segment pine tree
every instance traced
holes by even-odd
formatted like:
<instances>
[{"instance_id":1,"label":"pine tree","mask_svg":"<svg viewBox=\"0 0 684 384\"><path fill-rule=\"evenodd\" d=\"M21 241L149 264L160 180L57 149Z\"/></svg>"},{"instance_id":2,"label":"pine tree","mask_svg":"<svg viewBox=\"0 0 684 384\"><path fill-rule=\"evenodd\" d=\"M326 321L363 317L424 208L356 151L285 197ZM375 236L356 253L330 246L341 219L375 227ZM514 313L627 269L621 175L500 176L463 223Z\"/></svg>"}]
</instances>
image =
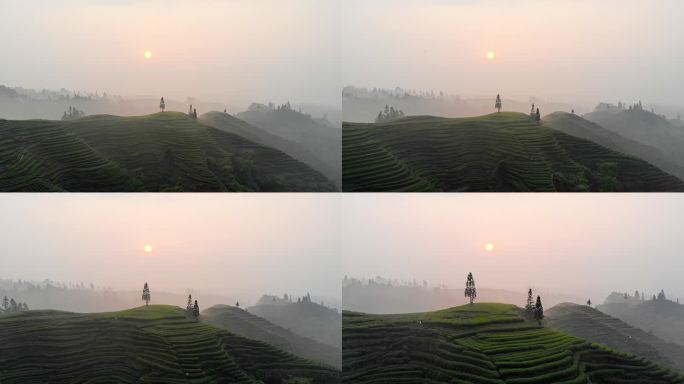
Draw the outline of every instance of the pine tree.
<instances>
[{"instance_id":1,"label":"pine tree","mask_svg":"<svg viewBox=\"0 0 684 384\"><path fill-rule=\"evenodd\" d=\"M190 105L188 115L189 117L193 117L193 107L191 103Z\"/></svg>"},{"instance_id":2,"label":"pine tree","mask_svg":"<svg viewBox=\"0 0 684 384\"><path fill-rule=\"evenodd\" d=\"M146 302L146 307L149 303L149 302L151 299L149 287L147 282L145 282L142 295L142 300Z\"/></svg>"},{"instance_id":3,"label":"pine tree","mask_svg":"<svg viewBox=\"0 0 684 384\"><path fill-rule=\"evenodd\" d=\"M193 309L192 302L192 298L191 294L189 294L188 299L186 306L186 312L191 313L192 309Z\"/></svg>"},{"instance_id":4,"label":"pine tree","mask_svg":"<svg viewBox=\"0 0 684 384\"><path fill-rule=\"evenodd\" d=\"M539 124L541 120L540 113L539 107L538 109L537 107L535 117L535 121Z\"/></svg>"},{"instance_id":5,"label":"pine tree","mask_svg":"<svg viewBox=\"0 0 684 384\"><path fill-rule=\"evenodd\" d=\"M542 302L540 296L537 296L535 307L534 316L535 320L541 325L541 321L544 317L544 313Z\"/></svg>"},{"instance_id":6,"label":"pine tree","mask_svg":"<svg viewBox=\"0 0 684 384\"><path fill-rule=\"evenodd\" d=\"M471 272L470 271L467 277L466 286L464 293L464 296L469 298L470 304L473 304L474 300L476 299L477 295L474 278Z\"/></svg>"},{"instance_id":7,"label":"pine tree","mask_svg":"<svg viewBox=\"0 0 684 384\"><path fill-rule=\"evenodd\" d=\"M163 97L162 96L160 102L159 107L162 111L163 113L165 109L165 102Z\"/></svg>"},{"instance_id":8,"label":"pine tree","mask_svg":"<svg viewBox=\"0 0 684 384\"><path fill-rule=\"evenodd\" d=\"M239 301L237 301L235 305L238 309L240 306Z\"/></svg>"},{"instance_id":9,"label":"pine tree","mask_svg":"<svg viewBox=\"0 0 684 384\"><path fill-rule=\"evenodd\" d=\"M533 102L531 106L530 119L534 119L535 115L535 106Z\"/></svg>"},{"instance_id":10,"label":"pine tree","mask_svg":"<svg viewBox=\"0 0 684 384\"><path fill-rule=\"evenodd\" d=\"M193 109L193 119L195 119L196 121L197 117L197 113L196 109Z\"/></svg>"},{"instance_id":11,"label":"pine tree","mask_svg":"<svg viewBox=\"0 0 684 384\"><path fill-rule=\"evenodd\" d=\"M502 107L502 104L501 99L499 94L497 94L495 103L495 107L497 110L497 112L501 112L500 111Z\"/></svg>"},{"instance_id":12,"label":"pine tree","mask_svg":"<svg viewBox=\"0 0 684 384\"><path fill-rule=\"evenodd\" d=\"M591 307L592 303L590 299L588 299L587 304L589 307L590 305Z\"/></svg>"},{"instance_id":13,"label":"pine tree","mask_svg":"<svg viewBox=\"0 0 684 384\"><path fill-rule=\"evenodd\" d=\"M200 312L197 300L195 300L194 303L193 311L192 313L193 315L196 319L199 318Z\"/></svg>"},{"instance_id":14,"label":"pine tree","mask_svg":"<svg viewBox=\"0 0 684 384\"><path fill-rule=\"evenodd\" d=\"M526 315L530 318L533 318L534 310L534 301L532 289L530 288L528 291L527 299L526 303L525 308Z\"/></svg>"}]
</instances>

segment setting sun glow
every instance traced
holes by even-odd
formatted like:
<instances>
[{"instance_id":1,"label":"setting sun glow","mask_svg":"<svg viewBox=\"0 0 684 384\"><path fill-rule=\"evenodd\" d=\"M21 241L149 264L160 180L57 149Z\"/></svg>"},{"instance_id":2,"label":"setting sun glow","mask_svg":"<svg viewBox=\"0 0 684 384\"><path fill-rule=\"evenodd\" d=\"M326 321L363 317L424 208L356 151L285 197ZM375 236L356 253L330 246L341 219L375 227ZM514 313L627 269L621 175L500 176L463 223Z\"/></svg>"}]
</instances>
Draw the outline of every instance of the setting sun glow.
<instances>
[{"instance_id":1,"label":"setting sun glow","mask_svg":"<svg viewBox=\"0 0 684 384\"><path fill-rule=\"evenodd\" d=\"M494 249L494 245L491 243L486 243L485 246L485 250L488 252L492 252Z\"/></svg>"},{"instance_id":2,"label":"setting sun glow","mask_svg":"<svg viewBox=\"0 0 684 384\"><path fill-rule=\"evenodd\" d=\"M495 53L492 51L488 51L486 54L487 59L490 60L494 59L495 57Z\"/></svg>"},{"instance_id":3,"label":"setting sun glow","mask_svg":"<svg viewBox=\"0 0 684 384\"><path fill-rule=\"evenodd\" d=\"M145 60L146 59L150 59L152 56L152 52L148 50L147 49L144 53Z\"/></svg>"},{"instance_id":4,"label":"setting sun glow","mask_svg":"<svg viewBox=\"0 0 684 384\"><path fill-rule=\"evenodd\" d=\"M144 247L144 252L147 253L151 253L152 251L152 246L148 244L147 243Z\"/></svg>"}]
</instances>

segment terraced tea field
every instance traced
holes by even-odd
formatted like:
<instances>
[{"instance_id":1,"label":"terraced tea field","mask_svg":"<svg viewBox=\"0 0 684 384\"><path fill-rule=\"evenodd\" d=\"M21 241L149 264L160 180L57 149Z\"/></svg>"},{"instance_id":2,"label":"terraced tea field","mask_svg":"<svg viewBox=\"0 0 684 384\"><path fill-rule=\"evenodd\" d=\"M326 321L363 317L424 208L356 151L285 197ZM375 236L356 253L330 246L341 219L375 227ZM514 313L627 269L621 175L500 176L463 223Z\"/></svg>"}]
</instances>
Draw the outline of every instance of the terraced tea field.
<instances>
[{"instance_id":1,"label":"terraced tea field","mask_svg":"<svg viewBox=\"0 0 684 384\"><path fill-rule=\"evenodd\" d=\"M289 330L274 324L265 319L233 306L223 305L215 305L203 311L201 318L203 322L219 327L248 338L262 341L302 357L327 364L338 369L341 369L341 350L333 347L296 334Z\"/></svg>"},{"instance_id":2,"label":"terraced tea field","mask_svg":"<svg viewBox=\"0 0 684 384\"><path fill-rule=\"evenodd\" d=\"M184 113L165 112L152 115L135 117L92 116L70 121L55 121L37 120L15 121L0 120L0 191L333 191L335 186L318 172L278 150L255 143L238 135L216 129L188 118Z\"/></svg>"},{"instance_id":3,"label":"terraced tea field","mask_svg":"<svg viewBox=\"0 0 684 384\"><path fill-rule=\"evenodd\" d=\"M427 116L415 116L388 123L371 124L343 123L343 191L635 191L684 191L684 182L642 160L619 153L592 142L531 122L526 114L503 112L472 118L442 118Z\"/></svg>"},{"instance_id":4,"label":"terraced tea field","mask_svg":"<svg viewBox=\"0 0 684 384\"><path fill-rule=\"evenodd\" d=\"M472 383L502 384L511 383L590 383L595 384L624 383L684 383L684 376L642 358L618 352L573 336L538 325L521 317L522 310L512 305L483 303L456 307L434 312L393 315L376 315L348 312L343 313L343 382L348 383Z\"/></svg>"},{"instance_id":5,"label":"terraced tea field","mask_svg":"<svg viewBox=\"0 0 684 384\"><path fill-rule=\"evenodd\" d=\"M311 379L313 383L340 383L339 371L303 359L264 343L239 336L185 316L185 311L173 306L154 305L119 312L92 314L80 314L52 311L32 311L10 316L0 316L0 380L3 384L54 383L274 383L302 382L295 379Z\"/></svg>"},{"instance_id":6,"label":"terraced tea field","mask_svg":"<svg viewBox=\"0 0 684 384\"><path fill-rule=\"evenodd\" d=\"M547 325L561 331L625 352L637 355L680 371L684 370L684 347L661 339L651 333L632 326L619 319L603 313L589 306L566 303L557 305L546 311Z\"/></svg>"}]
</instances>

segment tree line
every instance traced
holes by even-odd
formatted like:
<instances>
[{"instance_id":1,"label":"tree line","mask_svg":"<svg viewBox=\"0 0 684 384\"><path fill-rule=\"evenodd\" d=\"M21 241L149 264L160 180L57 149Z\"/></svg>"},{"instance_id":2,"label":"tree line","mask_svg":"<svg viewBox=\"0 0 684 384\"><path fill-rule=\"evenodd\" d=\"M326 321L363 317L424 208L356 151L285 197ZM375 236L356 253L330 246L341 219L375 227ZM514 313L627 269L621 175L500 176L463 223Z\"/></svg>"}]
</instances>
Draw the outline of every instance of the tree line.
<instances>
[{"instance_id":1,"label":"tree line","mask_svg":"<svg viewBox=\"0 0 684 384\"><path fill-rule=\"evenodd\" d=\"M384 110L380 111L375 120L375 123L380 123L393 121L404 117L405 115L403 111L388 105L385 105Z\"/></svg>"},{"instance_id":2,"label":"tree line","mask_svg":"<svg viewBox=\"0 0 684 384\"><path fill-rule=\"evenodd\" d=\"M4 296L2 302L2 306L0 310L0 313L4 314L21 312L24 311L28 311L29 309L28 305L24 302L18 302L13 298L9 298L6 296Z\"/></svg>"}]
</instances>

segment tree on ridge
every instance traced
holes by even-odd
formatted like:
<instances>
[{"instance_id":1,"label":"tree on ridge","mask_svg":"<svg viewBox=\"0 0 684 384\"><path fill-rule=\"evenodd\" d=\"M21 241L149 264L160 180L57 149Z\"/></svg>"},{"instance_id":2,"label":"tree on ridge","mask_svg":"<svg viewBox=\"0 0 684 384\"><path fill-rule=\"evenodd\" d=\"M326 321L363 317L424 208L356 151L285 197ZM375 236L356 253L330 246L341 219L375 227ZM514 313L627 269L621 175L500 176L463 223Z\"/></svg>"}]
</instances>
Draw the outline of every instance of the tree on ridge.
<instances>
[{"instance_id":1,"label":"tree on ridge","mask_svg":"<svg viewBox=\"0 0 684 384\"><path fill-rule=\"evenodd\" d=\"M477 296L476 287L475 288L475 283L472 272L469 272L468 277L467 275L466 287L464 292L464 296L469 298L470 304L472 305Z\"/></svg>"},{"instance_id":2,"label":"tree on ridge","mask_svg":"<svg viewBox=\"0 0 684 384\"><path fill-rule=\"evenodd\" d=\"M497 94L495 103L495 107L497 110L497 112L501 112L500 111L502 107L502 104L501 99L499 94Z\"/></svg>"},{"instance_id":3,"label":"tree on ridge","mask_svg":"<svg viewBox=\"0 0 684 384\"><path fill-rule=\"evenodd\" d=\"M162 96L160 102L159 107L162 111L163 113L165 109L165 102L163 97Z\"/></svg>"},{"instance_id":4,"label":"tree on ridge","mask_svg":"<svg viewBox=\"0 0 684 384\"><path fill-rule=\"evenodd\" d=\"M534 301L532 289L530 288L528 291L527 299L526 303L525 308L526 315L530 318L533 318L534 312Z\"/></svg>"},{"instance_id":5,"label":"tree on ridge","mask_svg":"<svg viewBox=\"0 0 684 384\"><path fill-rule=\"evenodd\" d=\"M151 299L151 297L149 287L147 282L145 282L142 295L142 301L143 299L146 303L146 306L148 306Z\"/></svg>"},{"instance_id":6,"label":"tree on ridge","mask_svg":"<svg viewBox=\"0 0 684 384\"><path fill-rule=\"evenodd\" d=\"M537 320L538 324L541 325L541 321L544 317L544 312L542 302L540 296L537 296L535 307L534 316L535 320Z\"/></svg>"},{"instance_id":7,"label":"tree on ridge","mask_svg":"<svg viewBox=\"0 0 684 384\"><path fill-rule=\"evenodd\" d=\"M190 293L188 296L188 300L186 306L186 312L190 314L192 312L193 308L192 301L192 297Z\"/></svg>"},{"instance_id":8,"label":"tree on ridge","mask_svg":"<svg viewBox=\"0 0 684 384\"><path fill-rule=\"evenodd\" d=\"M193 315L196 319L199 318L200 312L197 299L196 301L195 299L192 313Z\"/></svg>"}]
</instances>

